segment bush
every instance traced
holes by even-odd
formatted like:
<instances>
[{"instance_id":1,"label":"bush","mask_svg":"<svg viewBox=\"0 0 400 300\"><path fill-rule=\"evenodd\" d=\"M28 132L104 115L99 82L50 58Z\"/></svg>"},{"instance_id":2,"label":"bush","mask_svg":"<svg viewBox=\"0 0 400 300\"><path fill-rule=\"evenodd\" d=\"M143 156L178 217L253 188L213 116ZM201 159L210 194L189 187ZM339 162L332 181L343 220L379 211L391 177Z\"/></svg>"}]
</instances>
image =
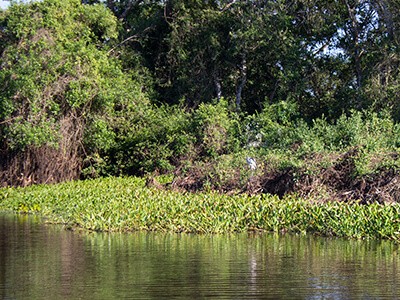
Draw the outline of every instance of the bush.
<instances>
[{"instance_id":1,"label":"bush","mask_svg":"<svg viewBox=\"0 0 400 300\"><path fill-rule=\"evenodd\" d=\"M262 112L248 117L246 120L246 138L247 142L246 145L248 148L255 147L260 147L271 150L275 149L284 150L288 149L292 144L297 142L298 138L296 132L297 108L296 104L289 102L282 101L278 103L266 106Z\"/></svg>"},{"instance_id":2,"label":"bush","mask_svg":"<svg viewBox=\"0 0 400 300\"><path fill-rule=\"evenodd\" d=\"M104 134L110 136L110 141L97 148L100 157L105 161L106 166L104 169L104 163L96 164L96 157L92 157L92 161L86 166L93 171L87 173L95 176L106 175L137 174L141 174L152 172L164 173L171 170L183 160L190 156L193 149L194 139L191 135L189 128L190 121L189 114L179 107L176 106L172 107L164 106L158 107L150 105L135 108L137 112L129 114L126 110L121 111L121 115L117 114L109 123L110 128L104 130ZM113 131L113 135L109 134Z\"/></svg>"},{"instance_id":3,"label":"bush","mask_svg":"<svg viewBox=\"0 0 400 300\"><path fill-rule=\"evenodd\" d=\"M388 113L384 112L380 114L367 111L352 111L349 116L344 114L333 124L328 123L325 119L318 119L314 120L312 125L307 132L303 127L298 127L299 135L304 143L311 149L334 151L344 151L352 147L361 146L368 151L378 151L381 149L390 149L394 150L398 145L398 127L391 118Z\"/></svg>"},{"instance_id":4,"label":"bush","mask_svg":"<svg viewBox=\"0 0 400 300\"><path fill-rule=\"evenodd\" d=\"M46 0L24 4L13 4L5 11L0 12L1 59L0 76L0 156L0 178L3 183L19 185L28 177L34 182L54 182L73 179L80 173L83 156L96 156L98 149L112 148L113 132L110 132L109 120L115 117L119 107L127 104L131 106L148 101L141 89L139 76L123 72L119 61L109 55L109 48L117 35L117 19L102 5L83 5L77 0Z\"/></svg>"},{"instance_id":5,"label":"bush","mask_svg":"<svg viewBox=\"0 0 400 300\"><path fill-rule=\"evenodd\" d=\"M237 136L240 131L238 116L234 113L230 113L227 100L221 99L217 104L206 104L202 103L197 110L194 111L193 116L192 129L196 137L197 145L200 149L202 154L206 157L214 158L219 155L227 153L238 149L240 137Z\"/></svg>"}]
</instances>

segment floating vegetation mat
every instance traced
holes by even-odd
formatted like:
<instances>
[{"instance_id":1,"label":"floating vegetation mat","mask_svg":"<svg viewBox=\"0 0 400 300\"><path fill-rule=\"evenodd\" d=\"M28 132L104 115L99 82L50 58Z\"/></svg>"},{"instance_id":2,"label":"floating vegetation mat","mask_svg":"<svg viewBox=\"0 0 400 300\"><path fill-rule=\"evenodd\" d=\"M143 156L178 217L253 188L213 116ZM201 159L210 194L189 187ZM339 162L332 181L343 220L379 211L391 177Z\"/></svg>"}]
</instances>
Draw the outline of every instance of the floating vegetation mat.
<instances>
[{"instance_id":1,"label":"floating vegetation mat","mask_svg":"<svg viewBox=\"0 0 400 300\"><path fill-rule=\"evenodd\" d=\"M373 203L367 205L354 202L349 203L339 202L321 202L301 199L293 195L281 198L267 194L259 195L225 195L214 192L206 193L185 193L146 187L144 179L131 177L123 178L110 177L97 180L77 181L54 185L40 185L23 188L0 188L0 210L27 213L38 213L45 217L48 222L64 224L70 228L79 228L95 231L113 231L126 232L140 230L172 232L199 233L205 234L256 231L290 232L295 233L311 233L326 236L333 236L353 238L382 238L396 240L400 240L400 205L396 203L386 204Z\"/></svg>"}]
</instances>

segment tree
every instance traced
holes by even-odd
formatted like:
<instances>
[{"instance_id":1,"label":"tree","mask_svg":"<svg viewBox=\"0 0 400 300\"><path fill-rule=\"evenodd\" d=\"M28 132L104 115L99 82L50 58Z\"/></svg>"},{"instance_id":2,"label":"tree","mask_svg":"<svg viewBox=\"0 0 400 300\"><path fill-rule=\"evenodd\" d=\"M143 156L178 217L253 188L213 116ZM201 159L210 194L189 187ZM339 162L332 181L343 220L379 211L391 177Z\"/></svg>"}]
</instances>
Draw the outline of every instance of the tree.
<instances>
[{"instance_id":1,"label":"tree","mask_svg":"<svg viewBox=\"0 0 400 300\"><path fill-rule=\"evenodd\" d=\"M392 111L392 115L398 120L400 120L400 100L399 96L400 88L400 75L399 71L400 65L399 47L400 29L400 19L398 13L400 9L400 5L397 1L385 0L376 0L371 2L376 12L376 18L377 26L373 47L367 56L371 58L369 62L372 67L370 72L366 78L364 93L369 105L375 110L388 109Z\"/></svg>"},{"instance_id":2,"label":"tree","mask_svg":"<svg viewBox=\"0 0 400 300\"><path fill-rule=\"evenodd\" d=\"M6 184L27 184L31 182L54 182L77 178L81 170L83 157L112 144L113 131L107 130L107 119L113 116L116 110L137 105L147 101L137 80L130 74L123 73L119 62L110 55L111 41L117 37L117 19L102 5L83 5L77 0L46 0L27 4L14 4L0 15L1 54L0 83L0 137L1 157L0 176Z\"/></svg>"},{"instance_id":3,"label":"tree","mask_svg":"<svg viewBox=\"0 0 400 300\"><path fill-rule=\"evenodd\" d=\"M163 40L166 47L159 57L163 57L163 66L155 70L155 76L161 78L167 84L164 89L170 97L179 99L184 97L188 107L195 107L204 102L210 102L213 98L220 99L224 97L231 100L237 108L252 111L256 109L261 109L266 98L270 101L278 101L287 96L289 86L294 87L289 83L296 79L292 75L294 62L298 61L297 42L291 31L290 18L286 13L285 6L282 1L271 2L267 1L174 1L164 10L169 14L164 16L170 29Z\"/></svg>"}]
</instances>

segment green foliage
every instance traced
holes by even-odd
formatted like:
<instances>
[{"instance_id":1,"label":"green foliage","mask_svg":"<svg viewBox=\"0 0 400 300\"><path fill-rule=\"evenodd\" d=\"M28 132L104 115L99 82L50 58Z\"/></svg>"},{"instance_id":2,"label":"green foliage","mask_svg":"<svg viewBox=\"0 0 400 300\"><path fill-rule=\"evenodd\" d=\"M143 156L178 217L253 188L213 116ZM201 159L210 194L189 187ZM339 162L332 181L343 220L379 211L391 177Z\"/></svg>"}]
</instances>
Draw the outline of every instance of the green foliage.
<instances>
[{"instance_id":1,"label":"green foliage","mask_svg":"<svg viewBox=\"0 0 400 300\"><path fill-rule=\"evenodd\" d=\"M268 156L272 158L270 162L275 168L280 169L287 167L300 167L304 164L304 159L317 153L328 157L330 153L343 153L357 148L357 153L354 157L356 168L354 176L359 176L373 173L382 168L391 168L398 169L398 163L390 153L397 153L399 146L399 125L395 123L388 112L377 113L369 111L353 111L348 115L344 114L338 118L336 122L329 122L324 118L315 119L310 125L298 117L296 106L283 102L266 107L263 112L249 116L245 119L246 129L246 139L245 144L248 149L267 160ZM303 166L307 169L314 166Z\"/></svg>"},{"instance_id":2,"label":"green foliage","mask_svg":"<svg viewBox=\"0 0 400 300\"><path fill-rule=\"evenodd\" d=\"M171 170L174 164L178 164L180 160L191 154L193 146L194 139L188 130L190 121L188 114L178 107L170 107L164 106L158 107L147 105L149 106L137 106L130 108L136 112L127 114L125 110L122 110L106 123L104 122L98 123L97 133L101 135L105 138L103 143L97 146L97 150L100 155L105 161L107 166L106 170L92 170L100 175L115 174L140 174L157 171L162 173ZM97 143L99 140L93 134L88 137ZM95 167L92 163L91 168ZM113 132L112 136L109 132Z\"/></svg>"},{"instance_id":3,"label":"green foliage","mask_svg":"<svg viewBox=\"0 0 400 300\"><path fill-rule=\"evenodd\" d=\"M109 87L124 78L117 63L107 56L105 41L116 37L116 19L102 5L86 6L75 0L67 1L50 0L25 4L15 4L5 11L2 19L7 37L2 55L2 67L0 77L3 88L1 91L0 114L4 126L3 133L9 147L13 149L23 149L31 145L39 146L55 144L59 139L60 119L72 112L79 116L88 112L102 110L107 106L108 95L113 92Z\"/></svg>"},{"instance_id":4,"label":"green foliage","mask_svg":"<svg viewBox=\"0 0 400 300\"><path fill-rule=\"evenodd\" d=\"M400 144L399 126L391 120L398 115L398 46L396 42L399 21L395 14L397 6L389 0L387 7L379 8L370 1L344 3L324 1L192 1L149 1L123 2L109 1L105 4L83 5L77 0L47 0L14 5L0 13L1 62L0 71L0 137L1 153L20 155L29 149L51 148L78 158L77 167L84 161L83 177L92 176L170 172L177 167L213 162L219 162L211 175L222 180L228 171L238 167L239 162L246 153L261 159L270 158L278 169L302 165L300 160L315 153L344 152L357 148L356 166L360 175L372 172L380 165L393 166L397 163L390 159L372 163L382 153L396 152ZM236 112L228 105L236 99ZM180 100L184 106L172 106ZM125 21L119 24L117 17Z\"/></svg>"},{"instance_id":5,"label":"green foliage","mask_svg":"<svg viewBox=\"0 0 400 300\"><path fill-rule=\"evenodd\" d=\"M266 106L262 112L252 115L247 118L248 125L247 126L248 146L257 145L269 149L274 149L272 148L280 149L289 147L295 140L294 127L295 129L295 121L298 114L296 104L289 102L282 101L278 103Z\"/></svg>"},{"instance_id":6,"label":"green foliage","mask_svg":"<svg viewBox=\"0 0 400 300\"><path fill-rule=\"evenodd\" d=\"M45 143L46 144L55 147L58 145L58 134L56 125L52 122L48 120L40 120L42 125L38 127L35 123L17 118L19 119L15 119L16 123L12 127L8 128L7 135L7 141L11 150L19 149L23 149L28 145L36 147L39 147Z\"/></svg>"},{"instance_id":7,"label":"green foliage","mask_svg":"<svg viewBox=\"0 0 400 300\"><path fill-rule=\"evenodd\" d=\"M86 174L101 175L136 174L142 174L156 171L160 173L170 171L175 167L198 160L214 158L224 153L238 151L240 144L240 138L238 134L240 130L240 122L236 113L231 113L225 99L215 104L203 104L196 110L188 112L179 106L160 106L142 105L123 108L112 117L105 119L93 119L92 125L89 129L86 141L95 154L87 159L87 165Z\"/></svg>"},{"instance_id":8,"label":"green foliage","mask_svg":"<svg viewBox=\"0 0 400 300\"><path fill-rule=\"evenodd\" d=\"M324 118L315 118L310 126L299 118L296 106L289 103L282 102L267 107L262 113L256 114L248 117L246 121L248 124L248 135L254 139L258 133L262 143L258 145L268 149L288 149L295 144L299 143L302 151L310 152L329 151L345 151L353 147L361 147L370 152L378 152L384 149L395 151L399 144L398 133L399 127L393 120L388 112L377 113L369 111L351 111L350 115L343 114L333 123L329 122Z\"/></svg>"},{"instance_id":9,"label":"green foliage","mask_svg":"<svg viewBox=\"0 0 400 300\"><path fill-rule=\"evenodd\" d=\"M197 142L200 147L203 154L207 156L215 158L215 157L235 148L236 138L238 138L232 135L237 132L237 122L236 115L229 112L228 103L222 98L217 104L201 104L198 109L195 110L193 114L193 128L197 138Z\"/></svg>"},{"instance_id":10,"label":"green foliage","mask_svg":"<svg viewBox=\"0 0 400 300\"><path fill-rule=\"evenodd\" d=\"M343 115L333 124L328 123L325 119L318 119L314 120L312 127L307 131L300 132L301 137L305 147L309 147L310 150L344 151L352 147L356 147L360 146L369 152L378 152L384 149L393 151L399 146L398 141L398 126L394 123L389 114L384 112L379 115L375 113L367 111L362 112L356 111L352 111L350 116ZM305 129L304 124L301 130Z\"/></svg>"},{"instance_id":11,"label":"green foliage","mask_svg":"<svg viewBox=\"0 0 400 300\"><path fill-rule=\"evenodd\" d=\"M173 1L106 2L117 16L124 19L124 41L126 66L136 68L139 61L151 70L159 93L157 100L163 103L177 103L182 97L191 108L196 107L201 103L208 103L221 95L230 100L241 94L240 108L248 113L261 112L266 103L276 103L282 100L296 102L304 119L309 122L324 115L330 120L338 118L343 112L348 114L351 109L392 109L392 115L398 119L399 62L398 39L400 32L397 1L378 2L370 0L349 2L304 0L286 1L190 1L177 0Z\"/></svg>"},{"instance_id":12,"label":"green foliage","mask_svg":"<svg viewBox=\"0 0 400 300\"><path fill-rule=\"evenodd\" d=\"M137 70L123 71L120 61L111 55L110 49L114 44L117 37L117 20L107 8L102 5L83 5L77 0L48 0L44 1L13 5L1 15L1 33L5 40L2 44L0 76L0 142L4 157L11 157L15 154L26 162L16 162L15 173L32 173L36 182L48 181L42 174L35 174L37 169L34 165L43 164L39 155L29 158L24 157L25 152L51 148L60 152L56 161L64 161L65 170L58 171L68 173L71 165L75 167L74 173L79 174L82 165L81 161L85 160L91 166L83 171L85 175L97 173L92 169L110 169L107 151L116 147L118 133L124 130L122 121L118 123L117 119L121 116L128 119L140 118L139 114L149 102L141 83L143 77ZM23 170L17 170L25 166L31 166ZM13 168L11 164L5 167ZM45 173L52 172L46 169Z\"/></svg>"},{"instance_id":13,"label":"green foliage","mask_svg":"<svg viewBox=\"0 0 400 300\"><path fill-rule=\"evenodd\" d=\"M27 212L38 212L49 221L95 231L129 231L140 230L197 233L218 233L241 232L258 230L279 232L312 233L327 236L334 236L352 238L378 238L399 240L400 226L398 219L400 208L399 204L382 204L361 205L357 203L342 203L336 202L314 203L291 196L280 200L277 196L263 195L252 196L240 195L230 196L213 193L184 194L171 191L159 190L144 187L144 180L136 178L112 178L64 183L65 184L35 186L22 189L0 188L0 209Z\"/></svg>"}]
</instances>

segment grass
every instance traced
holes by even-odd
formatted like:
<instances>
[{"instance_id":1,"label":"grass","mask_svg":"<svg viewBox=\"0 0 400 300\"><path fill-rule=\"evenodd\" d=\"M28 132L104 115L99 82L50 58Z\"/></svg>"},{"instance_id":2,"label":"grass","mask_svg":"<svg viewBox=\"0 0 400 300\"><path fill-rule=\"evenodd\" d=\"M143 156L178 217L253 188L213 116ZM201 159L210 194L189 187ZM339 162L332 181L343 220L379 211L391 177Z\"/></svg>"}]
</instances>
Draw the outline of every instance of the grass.
<instances>
[{"instance_id":1,"label":"grass","mask_svg":"<svg viewBox=\"0 0 400 300\"><path fill-rule=\"evenodd\" d=\"M353 238L376 238L400 240L400 204L379 204L361 205L357 203L329 202L314 202L293 196L287 196L282 199L269 195L239 195L229 196L213 192L203 193L187 193L149 188L145 186L144 179L133 177L118 178L110 177L101 179L69 182L55 185L40 185L23 188L0 188L0 210L24 213L37 213L45 217L48 222L65 224L69 227L94 231L125 232L140 230L172 232L199 233L222 233L243 232L256 230L265 231L303 233L311 233L326 236L333 236Z\"/></svg>"}]
</instances>

